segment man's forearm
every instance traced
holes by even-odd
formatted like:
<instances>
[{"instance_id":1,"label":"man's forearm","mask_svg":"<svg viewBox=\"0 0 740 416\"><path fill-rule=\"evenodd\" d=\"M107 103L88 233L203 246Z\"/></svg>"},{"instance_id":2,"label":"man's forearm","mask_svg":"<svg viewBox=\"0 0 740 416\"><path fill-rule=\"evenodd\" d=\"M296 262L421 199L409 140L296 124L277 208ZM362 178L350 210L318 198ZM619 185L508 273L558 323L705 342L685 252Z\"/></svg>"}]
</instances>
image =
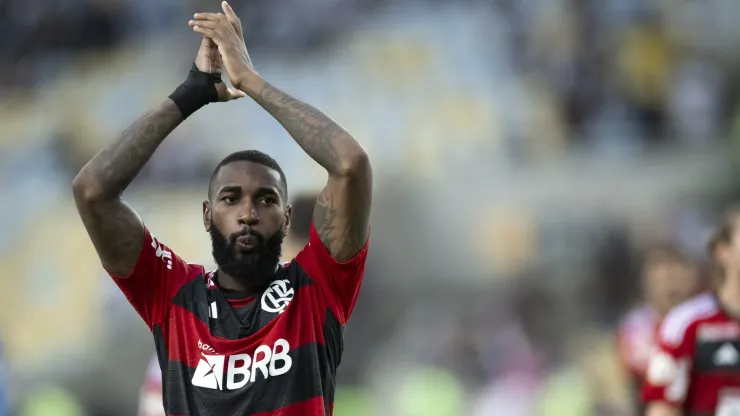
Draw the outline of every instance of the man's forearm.
<instances>
[{"instance_id":1,"label":"man's forearm","mask_svg":"<svg viewBox=\"0 0 740 416\"><path fill-rule=\"evenodd\" d=\"M364 155L364 150L351 134L329 117L319 110L289 95L255 75L256 79L248 83L244 90L250 97L267 111L281 124L304 151L332 175L342 175L353 169L358 158Z\"/></svg>"},{"instance_id":2,"label":"man's forearm","mask_svg":"<svg viewBox=\"0 0 740 416\"><path fill-rule=\"evenodd\" d=\"M94 194L96 198L104 199L118 197L138 174L162 142L183 120L180 110L170 99L167 99L155 109L147 113L125 130L117 139L102 150L85 165L75 179L75 186L85 188L87 192Z\"/></svg>"}]
</instances>

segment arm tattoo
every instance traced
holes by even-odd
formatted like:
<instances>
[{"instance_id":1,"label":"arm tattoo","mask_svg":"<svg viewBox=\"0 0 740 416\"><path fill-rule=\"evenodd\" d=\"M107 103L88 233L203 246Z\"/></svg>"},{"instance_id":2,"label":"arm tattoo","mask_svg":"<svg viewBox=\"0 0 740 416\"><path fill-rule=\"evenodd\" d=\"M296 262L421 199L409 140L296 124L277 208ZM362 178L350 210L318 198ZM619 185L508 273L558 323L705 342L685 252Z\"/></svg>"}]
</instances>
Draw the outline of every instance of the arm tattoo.
<instances>
[{"instance_id":1,"label":"arm tattoo","mask_svg":"<svg viewBox=\"0 0 740 416\"><path fill-rule=\"evenodd\" d=\"M174 103L170 100L166 100L158 108L147 113L128 128L112 143L95 156L80 173L92 177L104 197L114 197L120 195L145 165L165 138L182 122L182 115Z\"/></svg>"},{"instance_id":2,"label":"arm tattoo","mask_svg":"<svg viewBox=\"0 0 740 416\"><path fill-rule=\"evenodd\" d=\"M372 173L363 148L352 135L321 111L293 97L264 81L260 80L248 94L277 120L309 156L326 169L329 174L329 181L317 201L314 211L314 224L322 241L332 256L339 261L348 261L362 249L367 241L371 200Z\"/></svg>"},{"instance_id":3,"label":"arm tattoo","mask_svg":"<svg viewBox=\"0 0 740 416\"><path fill-rule=\"evenodd\" d=\"M289 95L268 83L264 82L253 97L255 101L271 114L287 131L305 152L330 173L338 173L346 157L357 151L360 146L348 132L329 117L319 110Z\"/></svg>"},{"instance_id":4,"label":"arm tattoo","mask_svg":"<svg viewBox=\"0 0 740 416\"><path fill-rule=\"evenodd\" d=\"M160 107L147 113L128 128L115 140L90 160L75 179L75 193L78 210L99 256L106 269L117 276L127 276L135 265L144 240L144 227L136 214L121 198L122 193L144 166L167 135L182 122L181 113L172 101L166 100Z\"/></svg>"},{"instance_id":5,"label":"arm tattoo","mask_svg":"<svg viewBox=\"0 0 740 416\"><path fill-rule=\"evenodd\" d=\"M339 261L349 261L364 247L367 239L369 223L370 193L367 189L350 195L356 200L350 201L338 200L332 187L327 187L320 194L314 208L313 220L318 234L329 252ZM355 214L343 214L340 209L341 204L350 204L349 207Z\"/></svg>"}]
</instances>

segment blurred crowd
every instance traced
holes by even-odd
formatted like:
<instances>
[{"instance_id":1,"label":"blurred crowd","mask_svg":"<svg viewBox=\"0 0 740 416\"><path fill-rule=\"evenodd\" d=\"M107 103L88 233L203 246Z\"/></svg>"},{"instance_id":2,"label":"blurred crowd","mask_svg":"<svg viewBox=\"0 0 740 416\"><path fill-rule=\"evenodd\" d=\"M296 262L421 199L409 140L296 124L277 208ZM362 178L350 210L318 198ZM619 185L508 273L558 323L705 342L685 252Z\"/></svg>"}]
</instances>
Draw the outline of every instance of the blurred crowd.
<instances>
[{"instance_id":1,"label":"blurred crowd","mask_svg":"<svg viewBox=\"0 0 740 416\"><path fill-rule=\"evenodd\" d=\"M630 379L621 366L615 338L617 323L643 298L644 258L655 242L671 242L700 266L705 262L704 239L717 211L737 195L735 148L738 132L740 3L732 0L467 0L234 0L254 62L266 78L327 112L355 133L373 158L377 178L373 219L373 246L363 289L347 332L336 403L336 415L632 415ZM0 202L0 262L8 267L4 278L18 290L0 292L0 333L6 343L9 395L18 415L130 415L137 411L139 392L153 348L144 326L104 274L75 214L69 188L71 179L91 155L155 101L165 97L182 80L198 44L185 24L192 12L217 10L219 1L61 0L52 2L0 0L0 21L6 34L0 41ZM314 192L324 181L322 174L260 109L240 103L207 107L166 141L127 197L151 228L187 260L210 261L209 246L199 226L199 207L213 163L233 150L255 147L275 156L285 168L291 193Z\"/></svg>"},{"instance_id":2,"label":"blurred crowd","mask_svg":"<svg viewBox=\"0 0 740 416\"><path fill-rule=\"evenodd\" d=\"M693 142L709 141L726 131L734 117L738 91L735 70L738 62L731 54L738 32L732 23L739 13L732 2L719 0L701 1L661 1L531 0L525 1L497 0L457 2L433 1L327 0L235 1L233 6L243 18L246 35L252 49L307 54L348 34L380 8L408 3L430 6L485 9L503 36L503 61L491 64L508 66L540 103L525 103L542 108L538 124L564 123L544 141L562 138L614 142L612 146L639 146L639 142L658 143L675 140ZM28 90L55 77L72 56L113 48L133 39L150 39L172 31L194 10L218 7L218 1L66 0L43 3L33 0L26 2L0 2L0 20L8 34L0 43L0 88ZM527 129L532 117L521 117L519 130ZM511 135L526 135L524 131L512 131ZM555 102L550 109L547 101Z\"/></svg>"},{"instance_id":3,"label":"blurred crowd","mask_svg":"<svg viewBox=\"0 0 740 416\"><path fill-rule=\"evenodd\" d=\"M70 56L113 48L127 41L160 35L187 20L191 10L218 7L219 1L167 0L154 2L141 0L62 0L51 2L33 0L26 2L0 1L0 21L8 34L0 43L1 58L0 81L3 88L28 88L54 77ZM257 44L272 47L306 50L339 35L340 31L353 23L353 19L360 17L358 10L364 10L380 2L376 0L322 1L285 0L277 1L249 1L237 0L232 2L239 14L245 16L245 34Z\"/></svg>"}]
</instances>

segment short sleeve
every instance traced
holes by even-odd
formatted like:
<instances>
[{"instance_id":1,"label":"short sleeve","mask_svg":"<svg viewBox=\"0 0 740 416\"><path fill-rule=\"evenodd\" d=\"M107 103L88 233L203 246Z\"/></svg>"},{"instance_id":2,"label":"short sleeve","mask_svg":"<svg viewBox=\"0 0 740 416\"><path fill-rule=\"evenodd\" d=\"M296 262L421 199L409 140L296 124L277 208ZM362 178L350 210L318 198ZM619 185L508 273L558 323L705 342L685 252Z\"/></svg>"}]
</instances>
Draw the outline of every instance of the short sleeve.
<instances>
[{"instance_id":1,"label":"short sleeve","mask_svg":"<svg viewBox=\"0 0 740 416\"><path fill-rule=\"evenodd\" d=\"M145 238L143 246L133 270L128 276L118 276L108 273L137 312L144 320L151 330L154 326L163 322L170 301L178 289L188 280L191 265L189 265L176 255L167 247L156 240L145 226Z\"/></svg>"},{"instance_id":2,"label":"short sleeve","mask_svg":"<svg viewBox=\"0 0 740 416\"><path fill-rule=\"evenodd\" d=\"M645 384L643 388L643 398L646 403L653 402L662 402L678 407L684 403L691 379L693 348L693 343L691 333L691 327L677 328L677 323L667 318L661 326L658 336L657 346L651 357L648 365Z\"/></svg>"},{"instance_id":3,"label":"short sleeve","mask_svg":"<svg viewBox=\"0 0 740 416\"><path fill-rule=\"evenodd\" d=\"M296 261L306 272L315 284L319 285L326 297L330 308L342 325L346 324L354 308L364 275L366 260L369 244L369 239L361 250L351 260L341 263L332 257L320 239L313 222L310 227L308 244L296 255Z\"/></svg>"}]
</instances>

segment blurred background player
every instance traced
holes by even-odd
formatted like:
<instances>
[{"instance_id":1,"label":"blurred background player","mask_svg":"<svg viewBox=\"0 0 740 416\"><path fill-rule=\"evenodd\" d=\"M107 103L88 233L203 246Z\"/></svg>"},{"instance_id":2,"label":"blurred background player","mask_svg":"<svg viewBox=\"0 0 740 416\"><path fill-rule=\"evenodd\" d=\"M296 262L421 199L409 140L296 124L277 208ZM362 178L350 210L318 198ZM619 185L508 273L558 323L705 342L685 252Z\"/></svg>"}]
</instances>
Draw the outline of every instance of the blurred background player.
<instances>
[{"instance_id":1,"label":"blurred background player","mask_svg":"<svg viewBox=\"0 0 740 416\"><path fill-rule=\"evenodd\" d=\"M292 204L293 213L290 231L283 243L283 261L291 261L308 242L310 227L314 206L318 193L305 192L293 198ZM162 389L162 373L155 353L151 358L146 372L146 376L140 391L138 416L164 416ZM0 416L4 415L0 406ZM0 396L0 405L3 403Z\"/></svg>"},{"instance_id":2,"label":"blurred background player","mask_svg":"<svg viewBox=\"0 0 740 416\"><path fill-rule=\"evenodd\" d=\"M640 392L647 370L648 363L656 342L657 331L661 321L671 309L700 292L701 280L698 268L689 255L673 244L660 244L649 249L644 258L641 274L641 302L627 314L620 322L617 333L618 352L620 361L628 376L634 396L635 405L641 414Z\"/></svg>"},{"instance_id":3,"label":"blurred background player","mask_svg":"<svg viewBox=\"0 0 740 416\"><path fill-rule=\"evenodd\" d=\"M721 276L716 290L699 295L674 308L661 323L658 335L658 347L649 362L643 394L647 407L646 416L711 415L727 416L740 414L740 325L736 317L740 315L740 230L737 223L740 218L740 210L734 208L726 214L710 239L709 252Z\"/></svg>"}]
</instances>

